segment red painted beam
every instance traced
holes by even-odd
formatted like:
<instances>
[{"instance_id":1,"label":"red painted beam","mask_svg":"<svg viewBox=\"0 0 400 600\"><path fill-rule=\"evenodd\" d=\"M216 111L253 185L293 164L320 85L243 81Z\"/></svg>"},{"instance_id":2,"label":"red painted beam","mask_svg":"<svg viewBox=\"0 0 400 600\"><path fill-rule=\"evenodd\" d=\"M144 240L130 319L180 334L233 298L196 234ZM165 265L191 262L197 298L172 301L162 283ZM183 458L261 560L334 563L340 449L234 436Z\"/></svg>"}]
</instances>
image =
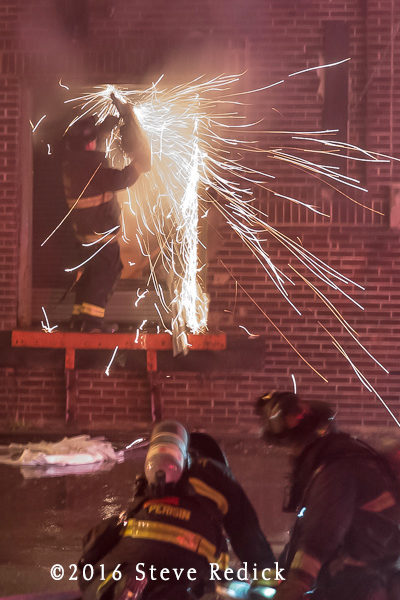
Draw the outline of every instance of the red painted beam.
<instances>
[{"instance_id":1,"label":"red painted beam","mask_svg":"<svg viewBox=\"0 0 400 600\"><path fill-rule=\"evenodd\" d=\"M12 332L12 346L19 347L82 349L114 349L117 345L120 349L143 350L151 350L155 351L172 349L172 337L167 333L153 334L142 333L136 338L136 334L130 333L91 333L57 332L47 333L43 331L16 330ZM223 332L214 334L202 334L198 335L188 334L188 341L191 350L226 350L226 336Z\"/></svg>"},{"instance_id":2,"label":"red painted beam","mask_svg":"<svg viewBox=\"0 0 400 600\"><path fill-rule=\"evenodd\" d=\"M153 350L148 350L146 354L147 362L147 370L149 373L152 372L156 372L157 370L157 352Z\"/></svg>"},{"instance_id":3,"label":"red painted beam","mask_svg":"<svg viewBox=\"0 0 400 600\"><path fill-rule=\"evenodd\" d=\"M65 358L65 369L67 369L71 370L75 368L75 349L68 347L67 349L66 347Z\"/></svg>"}]
</instances>

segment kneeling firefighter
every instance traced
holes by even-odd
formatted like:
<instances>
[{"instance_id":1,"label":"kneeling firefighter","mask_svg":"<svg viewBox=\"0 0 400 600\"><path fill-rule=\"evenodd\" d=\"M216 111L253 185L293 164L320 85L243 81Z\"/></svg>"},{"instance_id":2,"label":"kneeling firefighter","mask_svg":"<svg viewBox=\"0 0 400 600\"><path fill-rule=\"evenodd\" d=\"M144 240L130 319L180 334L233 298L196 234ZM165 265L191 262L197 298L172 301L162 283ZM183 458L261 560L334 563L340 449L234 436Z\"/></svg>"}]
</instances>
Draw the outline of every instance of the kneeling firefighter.
<instances>
[{"instance_id":1,"label":"kneeling firefighter","mask_svg":"<svg viewBox=\"0 0 400 600\"><path fill-rule=\"evenodd\" d=\"M210 585L210 562L214 573L229 566L225 531L233 548L240 560L256 563L259 569L274 568L274 559L271 549L260 528L256 514L243 490L233 477L223 454L215 440L206 434L194 433L189 436L181 423L165 420L154 427L145 463L145 475L138 478L134 500L122 516L104 522L89 532L84 541L84 552L80 562L80 585L84 600L122 600L143 598L147 600L186 600L198 598L204 593L205 585ZM90 582L85 582L83 575L85 564L94 565L96 577Z\"/></svg>"},{"instance_id":2,"label":"kneeling firefighter","mask_svg":"<svg viewBox=\"0 0 400 600\"><path fill-rule=\"evenodd\" d=\"M120 227L120 208L115 192L132 186L142 173L149 171L151 167L151 151L149 143L131 107L112 96L114 102L120 114L120 118L108 115L102 123L97 124L94 116L81 119L68 130L64 137L63 170L64 192L69 209L73 209L70 216L75 236L79 246L79 261L88 256L82 256L82 247L89 246L91 258L79 273L75 286L75 299L70 326L71 330L87 332L98 332L104 329L104 316L107 303L121 274L122 265L118 240ZM111 168L105 156L106 140L118 125L121 137L121 148L131 162L123 169Z\"/></svg>"},{"instance_id":3,"label":"kneeling firefighter","mask_svg":"<svg viewBox=\"0 0 400 600\"><path fill-rule=\"evenodd\" d=\"M264 424L264 438L268 443L289 445L293 452L293 469L289 499L285 510L298 513L289 542L279 563L281 567L286 567L286 580L278 590L274 600L298 600L308 598L318 600L399 600L398 575L394 568L400 556L400 501L398 480L386 458L364 443L347 434L334 431L334 414L325 402L304 401L291 392L274 391L259 398L257 409Z\"/></svg>"}]
</instances>

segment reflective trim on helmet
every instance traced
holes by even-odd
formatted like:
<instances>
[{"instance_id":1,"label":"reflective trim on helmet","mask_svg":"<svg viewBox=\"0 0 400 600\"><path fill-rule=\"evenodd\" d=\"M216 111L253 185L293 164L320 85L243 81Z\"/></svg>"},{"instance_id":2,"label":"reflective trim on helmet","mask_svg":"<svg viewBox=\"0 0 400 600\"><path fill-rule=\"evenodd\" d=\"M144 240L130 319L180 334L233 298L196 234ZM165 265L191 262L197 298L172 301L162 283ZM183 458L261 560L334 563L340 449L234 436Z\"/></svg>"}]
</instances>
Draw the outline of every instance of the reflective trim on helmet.
<instances>
[{"instance_id":1,"label":"reflective trim on helmet","mask_svg":"<svg viewBox=\"0 0 400 600\"><path fill-rule=\"evenodd\" d=\"M222 494L199 479L198 478L190 477L189 482L197 493L208 498L214 502L222 513L223 515L227 514L229 506L227 500Z\"/></svg>"},{"instance_id":2,"label":"reflective trim on helmet","mask_svg":"<svg viewBox=\"0 0 400 600\"><path fill-rule=\"evenodd\" d=\"M266 401L271 399L276 391L277 390L271 390L270 392L262 396L261 395L261 400Z\"/></svg>"}]
</instances>

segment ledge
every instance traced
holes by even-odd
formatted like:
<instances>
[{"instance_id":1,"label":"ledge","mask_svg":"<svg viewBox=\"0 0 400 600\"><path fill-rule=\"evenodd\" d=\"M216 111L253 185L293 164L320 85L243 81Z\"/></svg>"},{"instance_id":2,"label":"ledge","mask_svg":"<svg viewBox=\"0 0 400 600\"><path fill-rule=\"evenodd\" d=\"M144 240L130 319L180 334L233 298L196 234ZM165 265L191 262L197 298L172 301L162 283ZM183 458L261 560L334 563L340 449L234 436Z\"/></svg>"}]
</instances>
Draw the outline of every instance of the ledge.
<instances>
[{"instance_id":1,"label":"ledge","mask_svg":"<svg viewBox=\"0 0 400 600\"><path fill-rule=\"evenodd\" d=\"M132 333L92 333L58 332L47 333L43 331L21 330L12 330L11 346L18 347L54 348L77 349L114 349L117 345L120 349L143 350L167 350L172 349L172 336L166 333L154 334L143 333L136 336ZM223 332L215 334L187 334L190 350L226 350L226 336Z\"/></svg>"}]
</instances>

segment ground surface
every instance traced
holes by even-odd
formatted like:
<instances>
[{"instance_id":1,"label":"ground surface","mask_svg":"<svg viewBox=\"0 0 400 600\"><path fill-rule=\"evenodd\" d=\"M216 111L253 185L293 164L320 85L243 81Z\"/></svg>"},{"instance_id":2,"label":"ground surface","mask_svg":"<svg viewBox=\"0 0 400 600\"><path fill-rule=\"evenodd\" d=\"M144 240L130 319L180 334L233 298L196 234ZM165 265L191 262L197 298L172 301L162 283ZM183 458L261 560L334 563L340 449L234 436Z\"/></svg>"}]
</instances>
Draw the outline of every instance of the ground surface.
<instances>
[{"instance_id":1,"label":"ground surface","mask_svg":"<svg viewBox=\"0 0 400 600\"><path fill-rule=\"evenodd\" d=\"M72 475L52 477L38 477L39 473L30 468L20 468L0 465L0 512L1 524L0 549L0 595L7 595L40 592L59 592L77 589L72 565L76 563L80 555L82 535L99 520L123 509L131 497L135 475L142 469L145 449L132 454L124 463L116 464L109 470L83 475ZM264 447L260 441L253 439L246 441L230 439L222 441L234 472L246 490L258 513L263 529L276 552L280 550L287 536L292 517L280 513L287 469L287 456L279 450ZM54 581L50 575L50 567L56 563L63 566L65 574L61 581Z\"/></svg>"}]
</instances>

